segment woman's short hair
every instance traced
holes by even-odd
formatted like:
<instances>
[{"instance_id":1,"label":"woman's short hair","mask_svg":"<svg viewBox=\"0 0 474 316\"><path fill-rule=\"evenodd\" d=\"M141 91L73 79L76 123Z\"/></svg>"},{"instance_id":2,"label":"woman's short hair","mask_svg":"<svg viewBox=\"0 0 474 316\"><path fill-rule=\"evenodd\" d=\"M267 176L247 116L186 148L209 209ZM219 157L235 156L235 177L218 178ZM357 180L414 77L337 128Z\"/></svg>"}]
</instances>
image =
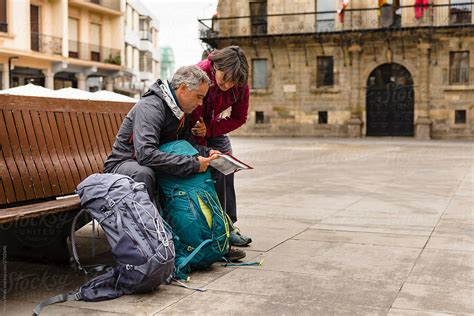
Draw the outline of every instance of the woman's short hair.
<instances>
[{"instance_id":1,"label":"woman's short hair","mask_svg":"<svg viewBox=\"0 0 474 316\"><path fill-rule=\"evenodd\" d=\"M171 80L171 85L175 90L179 88L181 84L185 84L189 90L196 90L202 83L206 83L208 85L212 84L210 80L206 73L195 65L191 65L189 66L183 66L178 69L174 74Z\"/></svg>"},{"instance_id":2,"label":"woman's short hair","mask_svg":"<svg viewBox=\"0 0 474 316\"><path fill-rule=\"evenodd\" d=\"M224 73L224 81L230 81L235 82L238 86L243 86L247 84L249 73L249 66L246 55L242 49L238 46L229 46L219 50L216 50L212 53L210 58L212 63L216 68Z\"/></svg>"}]
</instances>

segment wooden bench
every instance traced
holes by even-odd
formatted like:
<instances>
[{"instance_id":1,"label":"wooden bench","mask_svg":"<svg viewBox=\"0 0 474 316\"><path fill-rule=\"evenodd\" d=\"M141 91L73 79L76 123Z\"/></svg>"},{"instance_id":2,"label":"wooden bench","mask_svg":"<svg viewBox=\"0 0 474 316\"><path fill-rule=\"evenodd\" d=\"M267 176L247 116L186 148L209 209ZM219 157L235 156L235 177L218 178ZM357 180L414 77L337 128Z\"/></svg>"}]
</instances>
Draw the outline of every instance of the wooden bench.
<instances>
[{"instance_id":1,"label":"wooden bench","mask_svg":"<svg viewBox=\"0 0 474 316\"><path fill-rule=\"evenodd\" d=\"M67 261L69 257L66 242L74 215L80 210L80 200L74 192L77 185L90 174L102 172L103 163L110 151L117 132L124 117L134 104L128 103L44 98L7 95L1 95L0 101L0 243L7 246L8 257L52 259L56 261Z\"/></svg>"}]
</instances>

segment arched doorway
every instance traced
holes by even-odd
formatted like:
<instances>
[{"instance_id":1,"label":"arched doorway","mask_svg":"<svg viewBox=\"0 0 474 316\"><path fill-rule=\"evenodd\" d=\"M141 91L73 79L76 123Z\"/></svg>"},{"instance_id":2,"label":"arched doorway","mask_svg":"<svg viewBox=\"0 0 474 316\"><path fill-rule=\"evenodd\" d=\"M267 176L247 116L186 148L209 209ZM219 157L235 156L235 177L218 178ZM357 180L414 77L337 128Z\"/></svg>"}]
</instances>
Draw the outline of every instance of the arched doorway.
<instances>
[{"instance_id":1,"label":"arched doorway","mask_svg":"<svg viewBox=\"0 0 474 316\"><path fill-rule=\"evenodd\" d=\"M414 136L414 93L412 76L406 68L399 64L391 63L381 65L371 72L367 81L366 104L366 108L367 136Z\"/></svg>"}]
</instances>

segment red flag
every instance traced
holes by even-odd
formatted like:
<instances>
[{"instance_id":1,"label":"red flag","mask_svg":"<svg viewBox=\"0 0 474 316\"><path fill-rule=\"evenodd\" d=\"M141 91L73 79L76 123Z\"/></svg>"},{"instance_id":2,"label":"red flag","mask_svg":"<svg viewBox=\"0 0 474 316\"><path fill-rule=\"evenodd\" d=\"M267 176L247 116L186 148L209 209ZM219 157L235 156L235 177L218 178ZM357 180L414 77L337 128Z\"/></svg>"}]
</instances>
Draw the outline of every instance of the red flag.
<instances>
[{"instance_id":1,"label":"red flag","mask_svg":"<svg viewBox=\"0 0 474 316\"><path fill-rule=\"evenodd\" d=\"M344 12L348 5L350 0L339 0L339 10L338 8L337 12L339 16L340 22L343 23L344 21Z\"/></svg>"},{"instance_id":2,"label":"red flag","mask_svg":"<svg viewBox=\"0 0 474 316\"><path fill-rule=\"evenodd\" d=\"M421 19L425 10L428 9L429 4L429 0L416 0L415 3L415 18L417 19Z\"/></svg>"}]
</instances>

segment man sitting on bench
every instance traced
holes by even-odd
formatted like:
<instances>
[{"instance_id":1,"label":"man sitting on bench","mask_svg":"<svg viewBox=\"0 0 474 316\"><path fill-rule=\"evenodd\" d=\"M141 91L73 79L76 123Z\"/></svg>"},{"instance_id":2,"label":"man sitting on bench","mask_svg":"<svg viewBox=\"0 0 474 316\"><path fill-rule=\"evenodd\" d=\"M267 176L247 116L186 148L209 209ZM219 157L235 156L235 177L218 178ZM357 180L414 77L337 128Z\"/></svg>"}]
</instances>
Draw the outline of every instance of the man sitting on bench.
<instances>
[{"instance_id":1,"label":"man sitting on bench","mask_svg":"<svg viewBox=\"0 0 474 316\"><path fill-rule=\"evenodd\" d=\"M159 150L159 146L165 143L179 139L188 140L191 135L191 128L187 120L188 116L197 106L201 105L211 83L205 72L193 65L180 67L173 76L171 82L157 80L130 111L125 118L120 128L111 152L104 165L104 172L125 174L137 181L145 183L150 197L154 201L156 181L156 173L165 173L184 177L206 171L209 166L211 160L218 158L219 151L200 146L196 146L200 154L199 156L182 156L165 153ZM245 257L245 252L238 249L232 249L228 257L232 261Z\"/></svg>"}]
</instances>

